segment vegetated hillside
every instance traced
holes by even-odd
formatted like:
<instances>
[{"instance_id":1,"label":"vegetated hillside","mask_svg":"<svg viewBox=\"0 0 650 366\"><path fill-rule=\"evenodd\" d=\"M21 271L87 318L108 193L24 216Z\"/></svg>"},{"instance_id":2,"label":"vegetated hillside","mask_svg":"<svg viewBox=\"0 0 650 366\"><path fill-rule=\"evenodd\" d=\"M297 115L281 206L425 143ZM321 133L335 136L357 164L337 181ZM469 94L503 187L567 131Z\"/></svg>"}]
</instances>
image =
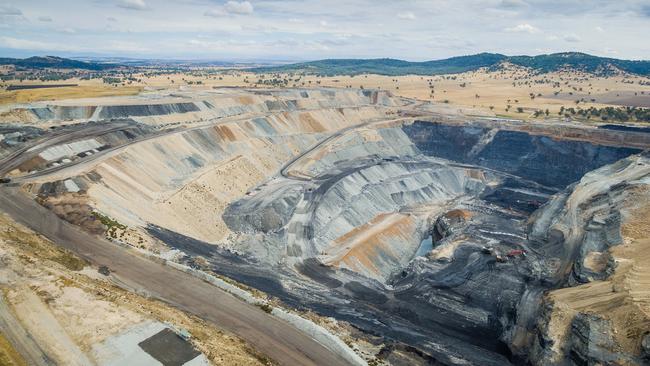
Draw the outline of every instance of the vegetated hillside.
<instances>
[{"instance_id":1,"label":"vegetated hillside","mask_svg":"<svg viewBox=\"0 0 650 366\"><path fill-rule=\"evenodd\" d=\"M0 65L7 65L14 64L17 68L34 69L52 68L67 69L103 70L119 67L120 65L115 64L88 62L52 56L35 56L23 59L7 58L0 58Z\"/></svg>"},{"instance_id":2,"label":"vegetated hillside","mask_svg":"<svg viewBox=\"0 0 650 366\"><path fill-rule=\"evenodd\" d=\"M368 73L397 76L399 75L414 74L422 75L456 73L474 70L483 67L489 67L497 64L505 59L505 55L486 53L476 55L455 57L447 59L422 62L412 62L394 59L330 59L272 67L265 67L250 69L255 72L291 72L302 71L315 74L334 75L354 75Z\"/></svg>"},{"instance_id":3,"label":"vegetated hillside","mask_svg":"<svg viewBox=\"0 0 650 366\"><path fill-rule=\"evenodd\" d=\"M424 62L414 62L392 59L330 59L272 67L252 68L253 72L263 73L274 72L304 72L313 74L332 75L355 75L367 73L395 76L412 74L419 75L431 75L457 73L476 70L482 67L498 68L505 62L533 69L534 71L545 72L557 71L567 67L600 75L610 75L619 70L634 74L650 76L650 61L633 61L599 57L577 52L569 52L535 56L506 56L501 54L485 53Z\"/></svg>"},{"instance_id":4,"label":"vegetated hillside","mask_svg":"<svg viewBox=\"0 0 650 366\"><path fill-rule=\"evenodd\" d=\"M532 56L516 56L508 57L507 61L513 64L534 69L541 72L552 72L567 67L600 75L608 75L612 73L617 69L633 74L646 75L650 75L650 61L634 61L600 57L582 53L574 52L566 52L546 55Z\"/></svg>"}]
</instances>

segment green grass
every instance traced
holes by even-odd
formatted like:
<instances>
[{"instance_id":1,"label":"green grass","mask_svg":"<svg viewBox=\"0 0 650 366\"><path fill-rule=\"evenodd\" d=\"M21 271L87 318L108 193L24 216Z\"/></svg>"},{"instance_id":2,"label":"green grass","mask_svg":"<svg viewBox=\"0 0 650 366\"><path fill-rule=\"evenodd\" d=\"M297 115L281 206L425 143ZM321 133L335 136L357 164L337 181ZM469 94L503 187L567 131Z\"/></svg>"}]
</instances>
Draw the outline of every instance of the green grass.
<instances>
[{"instance_id":1,"label":"green grass","mask_svg":"<svg viewBox=\"0 0 650 366\"><path fill-rule=\"evenodd\" d=\"M98 220L99 218L100 222L109 228L116 227L120 229L124 230L128 227L109 217L110 216L103 215L100 213L95 211L92 213Z\"/></svg>"},{"instance_id":2,"label":"green grass","mask_svg":"<svg viewBox=\"0 0 650 366\"><path fill-rule=\"evenodd\" d=\"M110 217L94 211L92 213L94 217L98 219L106 228L106 234L112 238L117 238L117 230L126 230L127 226Z\"/></svg>"}]
</instances>

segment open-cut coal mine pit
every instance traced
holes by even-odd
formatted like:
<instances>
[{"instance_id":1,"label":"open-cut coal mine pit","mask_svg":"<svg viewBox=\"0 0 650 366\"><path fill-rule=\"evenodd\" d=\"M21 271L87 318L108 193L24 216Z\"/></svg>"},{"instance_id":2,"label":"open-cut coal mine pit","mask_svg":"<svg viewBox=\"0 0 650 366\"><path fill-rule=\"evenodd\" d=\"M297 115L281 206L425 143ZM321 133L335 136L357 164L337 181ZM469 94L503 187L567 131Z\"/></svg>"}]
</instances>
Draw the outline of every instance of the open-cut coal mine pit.
<instances>
[{"instance_id":1,"label":"open-cut coal mine pit","mask_svg":"<svg viewBox=\"0 0 650 366\"><path fill-rule=\"evenodd\" d=\"M369 131L351 132L340 145L309 153L283 167L280 173L228 207L222 217L231 230L241 234L239 250L246 254L242 257L214 251L213 246L153 226L149 229L153 235L190 255L207 256L215 271L273 295L294 307L312 309L319 313L347 321L370 334L377 334L424 351L426 362L449 364L468 362L479 365L502 365L509 362L526 363L535 340L543 293L589 276L604 276L573 266L585 252L578 243L567 246L565 233L554 228L548 216L555 217L583 174L640 152L636 149L599 145L583 141L560 140L519 131L497 130L479 126L467 127L419 121L409 125L375 130L377 138L370 142L361 136ZM608 212L601 230L606 238L618 230L615 212ZM601 251L616 241L598 243Z\"/></svg>"},{"instance_id":2,"label":"open-cut coal mine pit","mask_svg":"<svg viewBox=\"0 0 650 366\"><path fill-rule=\"evenodd\" d=\"M432 113L433 107L374 91L310 89L277 91L218 90L199 94L177 92L152 99L120 100L92 106L34 106L30 115L36 124L63 117L83 120L65 127L67 133L18 130L11 133L35 144L21 148L7 144L0 170L58 216L96 234L105 230L110 239L227 277L275 297L288 306L348 322L371 341L384 346L379 355L390 364L471 364L475 365L593 363L621 360L631 363L643 363L642 331L625 345L605 320L579 306L571 316L559 317L547 294L612 277L619 265L607 252L624 241L621 227L629 214L649 182L650 160L644 151L650 144L650 135L641 129L588 126L559 122L524 122ZM572 293L560 292L555 299L571 299Z\"/></svg>"}]
</instances>

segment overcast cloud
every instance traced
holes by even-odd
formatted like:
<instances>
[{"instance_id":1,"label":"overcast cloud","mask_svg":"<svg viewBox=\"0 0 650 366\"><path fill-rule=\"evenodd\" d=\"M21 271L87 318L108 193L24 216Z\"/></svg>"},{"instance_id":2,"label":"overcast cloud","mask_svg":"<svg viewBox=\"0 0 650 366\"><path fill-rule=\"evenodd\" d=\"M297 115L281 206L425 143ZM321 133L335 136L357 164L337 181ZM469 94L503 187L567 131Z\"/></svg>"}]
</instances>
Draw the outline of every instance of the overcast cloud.
<instances>
[{"instance_id":1,"label":"overcast cloud","mask_svg":"<svg viewBox=\"0 0 650 366\"><path fill-rule=\"evenodd\" d=\"M604 56L632 59L650 59L650 43L646 40L650 31L650 0L468 0L464 1L422 0L385 1L381 0L338 0L316 1L284 0L168 0L12 0L0 0L0 57L21 57L33 55L146 57L151 58L234 60L306 60L326 58L368 58L388 57L412 60L428 60L481 52L497 52L507 54L536 54L567 51L579 51Z\"/></svg>"}]
</instances>

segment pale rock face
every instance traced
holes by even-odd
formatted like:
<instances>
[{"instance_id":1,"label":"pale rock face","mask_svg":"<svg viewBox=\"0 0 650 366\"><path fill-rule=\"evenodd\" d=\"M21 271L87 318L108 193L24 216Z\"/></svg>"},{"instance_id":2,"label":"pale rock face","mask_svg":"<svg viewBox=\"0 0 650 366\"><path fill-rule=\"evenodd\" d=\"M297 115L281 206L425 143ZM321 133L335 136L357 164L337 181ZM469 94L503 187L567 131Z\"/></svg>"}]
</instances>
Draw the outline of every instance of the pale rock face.
<instances>
[{"instance_id":1,"label":"pale rock face","mask_svg":"<svg viewBox=\"0 0 650 366\"><path fill-rule=\"evenodd\" d=\"M283 161L314 144L326 132L377 119L386 114L381 104L360 92L305 91L299 93L281 92L276 95L250 95L210 98L194 102L149 105L132 102L121 105L99 105L99 118L146 118L149 124L166 124L168 116L176 118L197 112L204 119L251 113L264 113L263 117L245 117L161 137L130 146L98 162L76 176L75 182L83 187L95 209L129 225L143 226L154 224L206 241L215 243L224 240L231 232L221 219L222 212L229 203L272 174ZM48 160L98 148L99 144L94 139L51 147L40 154ZM393 104L391 99L374 97L387 105ZM64 183L70 192L70 184Z\"/></svg>"}]
</instances>

